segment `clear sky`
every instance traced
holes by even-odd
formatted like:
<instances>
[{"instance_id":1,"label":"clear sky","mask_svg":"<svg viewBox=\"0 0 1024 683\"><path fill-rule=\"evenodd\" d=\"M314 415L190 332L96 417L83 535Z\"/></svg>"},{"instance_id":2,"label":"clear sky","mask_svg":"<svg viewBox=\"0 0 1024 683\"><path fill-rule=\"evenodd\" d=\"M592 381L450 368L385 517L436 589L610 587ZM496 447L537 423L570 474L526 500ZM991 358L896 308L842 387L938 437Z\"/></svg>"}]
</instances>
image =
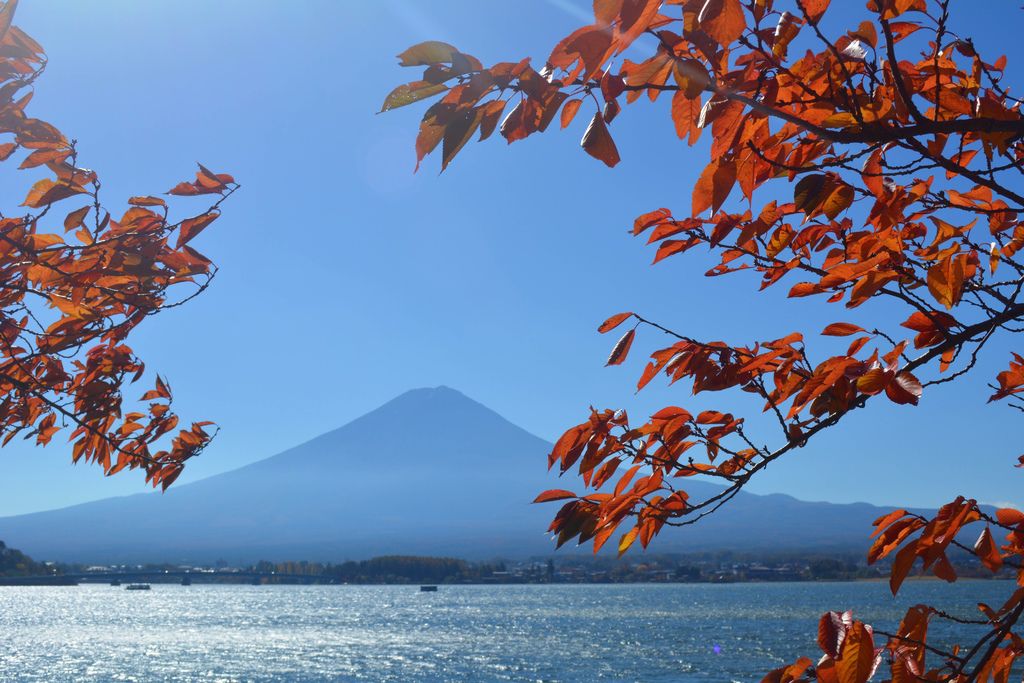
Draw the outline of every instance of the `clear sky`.
<instances>
[{"instance_id":1,"label":"clear sky","mask_svg":"<svg viewBox=\"0 0 1024 683\"><path fill-rule=\"evenodd\" d=\"M261 459L345 423L408 389L446 383L548 440L585 417L587 406L626 407L639 416L667 404L724 408L723 396L691 397L683 386L632 392L647 350L663 340L644 332L624 367L602 369L612 339L595 334L596 324L612 313L633 309L694 336L740 342L774 338L799 328L812 334L833 320L864 321L869 313L783 299L786 288L756 296L754 278L704 279L707 259L699 255L649 267L653 252L627 233L636 214L664 205L684 210L707 152L677 142L663 102L627 107L613 127L624 162L611 171L578 150L585 116L566 132L551 131L510 147L499 138L469 146L442 176L435 158L414 176L413 142L421 107L376 115L387 91L419 73L397 67L394 54L423 39L444 39L488 62L532 56L541 63L557 40L583 22L587 0L329 0L293 2L168 0L24 0L16 22L45 46L51 60L31 107L79 142L82 163L100 171L108 201L161 191L192 175L195 161L234 174L244 187L226 206L224 217L193 243L222 268L212 288L197 301L146 322L133 344L151 368L170 378L182 416L217 420L223 433L179 481L193 480ZM928 391L919 409L874 406L764 473L750 488L818 500L935 505L962 493L991 502L1021 502L1017 418L1007 407L985 406L985 384L1006 360L1009 342L998 342L975 379ZM96 467L70 466L69 450L60 439L44 451L20 443L0 451L0 515L25 512L144 490L141 479L126 474L107 480ZM990 0L987 13L959 16L984 52L1021 64L1018 3Z\"/></svg>"}]
</instances>

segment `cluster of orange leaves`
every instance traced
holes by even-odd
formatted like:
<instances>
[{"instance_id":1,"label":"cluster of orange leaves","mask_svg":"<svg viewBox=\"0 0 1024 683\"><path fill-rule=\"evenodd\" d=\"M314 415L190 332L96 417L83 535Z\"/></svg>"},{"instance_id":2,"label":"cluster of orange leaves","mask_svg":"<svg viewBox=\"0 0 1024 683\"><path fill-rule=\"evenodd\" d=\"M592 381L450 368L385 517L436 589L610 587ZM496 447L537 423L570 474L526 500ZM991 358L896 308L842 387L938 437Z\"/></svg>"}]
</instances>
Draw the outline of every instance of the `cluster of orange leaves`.
<instances>
[{"instance_id":1,"label":"cluster of orange leaves","mask_svg":"<svg viewBox=\"0 0 1024 683\"><path fill-rule=\"evenodd\" d=\"M168 203L158 196L132 196L127 211L115 219L99 201L100 182L95 172L79 166L75 145L52 125L26 113L35 82L46 63L42 47L12 23L17 0L7 0L0 14L0 161L15 161L25 172L46 175L32 184L22 204L24 215L0 217L0 413L0 432L4 445L19 434L45 446L63 427L69 429L74 461L97 462L108 474L142 467L150 483L166 488L179 476L187 460L201 452L210 441L209 422L197 422L176 432L179 419L171 410L172 396L168 384L157 376L154 388L142 394L145 409L125 412L122 389L144 375L144 364L125 343L131 333L145 318L181 301L168 299L170 288L192 286L188 299L204 289L216 271L211 262L188 243L219 216L219 204L238 187L231 177L201 167L194 181L177 184L168 195L213 195L214 203L199 214L177 221L170 220Z\"/></svg>"},{"instance_id":2,"label":"cluster of orange leaves","mask_svg":"<svg viewBox=\"0 0 1024 683\"><path fill-rule=\"evenodd\" d=\"M957 35L948 0L867 0L863 20L847 25L829 0L593 0L594 21L561 39L538 70L529 59L487 66L445 42L420 43L399 55L401 66L425 68L422 78L394 89L384 101L384 111L431 98L416 139L417 165L440 146L443 170L474 136L483 141L497 131L510 143L547 130L556 119L566 129L584 107L594 107L580 141L584 151L612 168L621 158L610 130L626 103L667 96L674 133L693 147L707 130L708 161L694 184L687 217L663 208L639 216L632 231L656 246L655 263L704 246L716 259L707 276L747 271L757 274L762 291L789 276L789 298L818 296L851 309L884 297L906 312L869 330L845 321L826 326L822 336L853 339L821 362L812 361L802 332L745 345L696 340L628 311L609 318L599 329L601 333L632 323L610 351L609 366L625 362L641 328L672 336L671 345L654 350L637 384L640 390L657 376L690 384L693 394L737 390L759 396L768 419L778 422L783 441L774 448L756 445L732 411L666 407L636 426L622 410L597 410L557 440L548 465L577 473L590 493L546 490L536 502L564 501L550 528L560 545L574 539L600 549L624 524L619 553L639 542L645 548L665 525L689 525L724 504L759 471L878 396L898 405L917 405L929 386L970 372L988 339L1024 317L1024 265L1014 258L1024 244L1024 198L1006 178L1024 170L1024 122L1018 101L1001 85L1007 59L984 60L970 38ZM991 632L973 648L954 650L938 668L925 668L927 620L942 612L914 607L885 647L875 647L871 629L846 614L825 615L819 640L825 656L775 671L765 681L866 681L874 676L882 653L888 651L892 680L1005 681L1024 645L1012 629L1024 607L1020 590L1000 610L982 609ZM1007 508L989 516L972 500L959 498L928 519L901 510L879 520L869 562L893 556L891 574L894 593L916 564L950 582L957 577L946 551L954 544L994 572L1011 566L1024 586L1023 516ZM1024 358L1018 355L998 377L991 400L1016 400L1024 391ZM722 493L700 502L687 496L685 477L709 477L725 485ZM973 547L957 540L963 527L979 521L987 524ZM791 193L762 194L776 180L792 184ZM1005 544L996 542L992 528L1007 532Z\"/></svg>"}]
</instances>

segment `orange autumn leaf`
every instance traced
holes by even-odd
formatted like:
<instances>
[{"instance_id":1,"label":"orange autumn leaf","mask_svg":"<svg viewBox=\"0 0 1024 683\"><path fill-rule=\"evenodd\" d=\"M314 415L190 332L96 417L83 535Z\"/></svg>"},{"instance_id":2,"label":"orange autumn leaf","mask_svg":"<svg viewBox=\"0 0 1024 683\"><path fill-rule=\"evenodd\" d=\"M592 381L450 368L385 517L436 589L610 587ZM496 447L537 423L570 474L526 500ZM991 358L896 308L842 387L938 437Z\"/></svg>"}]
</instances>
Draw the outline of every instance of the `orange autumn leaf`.
<instances>
[{"instance_id":1,"label":"orange autumn leaf","mask_svg":"<svg viewBox=\"0 0 1024 683\"><path fill-rule=\"evenodd\" d=\"M873 675L881 656L875 652L873 636L870 628L859 622L854 622L846 633L840 654L835 661L836 670L839 683L867 683Z\"/></svg>"},{"instance_id":2,"label":"orange autumn leaf","mask_svg":"<svg viewBox=\"0 0 1024 683\"><path fill-rule=\"evenodd\" d=\"M692 198L692 213L697 216L710 208L712 213L716 213L728 197L736 181L736 165L730 161L716 161L706 167L695 185Z\"/></svg>"},{"instance_id":3,"label":"orange autumn leaf","mask_svg":"<svg viewBox=\"0 0 1024 683\"><path fill-rule=\"evenodd\" d=\"M822 331L822 335L831 336L849 336L865 330L861 327L850 323L837 322L829 325Z\"/></svg>"},{"instance_id":4,"label":"orange autumn leaf","mask_svg":"<svg viewBox=\"0 0 1024 683\"><path fill-rule=\"evenodd\" d=\"M541 493L534 499L533 503L541 503L566 499L571 498L576 498L575 494L570 491L557 489L552 489Z\"/></svg>"},{"instance_id":5,"label":"orange autumn leaf","mask_svg":"<svg viewBox=\"0 0 1024 683\"><path fill-rule=\"evenodd\" d=\"M974 552L982 562L987 567L993 572L998 572L1001 568L1003 564L1002 557L987 525L981 533L974 546Z\"/></svg>"},{"instance_id":6,"label":"orange autumn leaf","mask_svg":"<svg viewBox=\"0 0 1024 683\"><path fill-rule=\"evenodd\" d=\"M623 312L610 317L601 324L598 329L598 333L605 333L617 327L634 315L632 312Z\"/></svg>"},{"instance_id":7,"label":"orange autumn leaf","mask_svg":"<svg viewBox=\"0 0 1024 683\"><path fill-rule=\"evenodd\" d=\"M620 338L613 348L606 363L606 366L619 365L625 360L635 336L635 329L630 329Z\"/></svg>"},{"instance_id":8,"label":"orange autumn leaf","mask_svg":"<svg viewBox=\"0 0 1024 683\"><path fill-rule=\"evenodd\" d=\"M21 205L33 208L40 208L72 196L85 193L85 189L77 184L57 181L46 178L36 182Z\"/></svg>"},{"instance_id":9,"label":"orange autumn leaf","mask_svg":"<svg viewBox=\"0 0 1024 683\"><path fill-rule=\"evenodd\" d=\"M602 161L609 167L613 167L619 163L620 159L618 151L605 122L603 117L599 113L594 115L582 138L581 145L588 154Z\"/></svg>"},{"instance_id":10,"label":"orange autumn leaf","mask_svg":"<svg viewBox=\"0 0 1024 683\"><path fill-rule=\"evenodd\" d=\"M739 39L746 29L746 21L740 0L705 0L697 18L697 25L721 46L727 46Z\"/></svg>"},{"instance_id":11,"label":"orange autumn leaf","mask_svg":"<svg viewBox=\"0 0 1024 683\"><path fill-rule=\"evenodd\" d=\"M582 104L582 99L577 99L568 100L564 105L561 114L560 123L562 128L566 128L571 123Z\"/></svg>"},{"instance_id":12,"label":"orange autumn leaf","mask_svg":"<svg viewBox=\"0 0 1024 683\"><path fill-rule=\"evenodd\" d=\"M927 274L927 285L929 290L938 303L949 309L956 305L962 296L964 284L964 273L962 261L959 257L950 256L930 268Z\"/></svg>"},{"instance_id":13,"label":"orange autumn leaf","mask_svg":"<svg viewBox=\"0 0 1024 683\"><path fill-rule=\"evenodd\" d=\"M857 389L869 395L874 395L882 392L892 380L894 376L892 372L881 368L874 368L869 370L859 377L856 383Z\"/></svg>"},{"instance_id":14,"label":"orange autumn leaf","mask_svg":"<svg viewBox=\"0 0 1024 683\"><path fill-rule=\"evenodd\" d=\"M186 244L190 241L204 229L220 216L220 213L216 211L211 211L197 217L188 219L182 222L176 246L180 247Z\"/></svg>"}]
</instances>

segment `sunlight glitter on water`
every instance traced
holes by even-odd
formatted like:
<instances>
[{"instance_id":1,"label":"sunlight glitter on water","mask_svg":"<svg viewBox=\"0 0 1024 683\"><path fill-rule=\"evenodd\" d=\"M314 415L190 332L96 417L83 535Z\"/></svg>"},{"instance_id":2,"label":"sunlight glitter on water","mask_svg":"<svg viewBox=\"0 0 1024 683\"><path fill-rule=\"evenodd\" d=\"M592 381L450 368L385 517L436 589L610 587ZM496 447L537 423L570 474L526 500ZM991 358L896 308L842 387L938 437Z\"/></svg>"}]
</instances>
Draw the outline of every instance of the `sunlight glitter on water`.
<instances>
[{"instance_id":1,"label":"sunlight glitter on water","mask_svg":"<svg viewBox=\"0 0 1024 683\"><path fill-rule=\"evenodd\" d=\"M953 595L951 608L970 615L979 600L998 602L1008 589L1003 582L965 582L951 586L922 582L908 584L899 600L892 600L884 583L697 585L512 586L442 586L438 593L423 594L414 586L202 586L154 585L151 592L131 593L115 587L94 585L66 588L0 588L0 681L76 682L133 681L283 682L288 681L539 681L548 682L621 681L708 683L759 681L765 672L804 653L813 655L817 619L825 610L859 606L858 616L882 628L895 626L908 605Z\"/></svg>"}]
</instances>

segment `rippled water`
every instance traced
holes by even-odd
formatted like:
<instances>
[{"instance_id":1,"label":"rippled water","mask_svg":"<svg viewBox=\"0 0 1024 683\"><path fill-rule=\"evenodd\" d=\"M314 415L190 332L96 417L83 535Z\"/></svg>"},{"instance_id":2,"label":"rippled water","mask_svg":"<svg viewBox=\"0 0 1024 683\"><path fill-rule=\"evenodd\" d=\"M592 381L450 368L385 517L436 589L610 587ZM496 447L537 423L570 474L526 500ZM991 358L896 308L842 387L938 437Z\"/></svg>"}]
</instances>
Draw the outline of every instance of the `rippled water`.
<instances>
[{"instance_id":1,"label":"rippled water","mask_svg":"<svg viewBox=\"0 0 1024 683\"><path fill-rule=\"evenodd\" d=\"M826 610L859 605L858 617L892 631L908 605L932 601L969 616L979 600L1001 604L1013 587L1003 582L968 581L949 586L928 582L909 582L898 600L892 600L884 583L671 585L441 586L437 593L420 593L416 586L195 586L156 585L147 593L100 585L59 588L0 587L0 681L558 681L672 681L706 683L759 681L764 672L799 655L813 653L817 618Z\"/></svg>"}]
</instances>

